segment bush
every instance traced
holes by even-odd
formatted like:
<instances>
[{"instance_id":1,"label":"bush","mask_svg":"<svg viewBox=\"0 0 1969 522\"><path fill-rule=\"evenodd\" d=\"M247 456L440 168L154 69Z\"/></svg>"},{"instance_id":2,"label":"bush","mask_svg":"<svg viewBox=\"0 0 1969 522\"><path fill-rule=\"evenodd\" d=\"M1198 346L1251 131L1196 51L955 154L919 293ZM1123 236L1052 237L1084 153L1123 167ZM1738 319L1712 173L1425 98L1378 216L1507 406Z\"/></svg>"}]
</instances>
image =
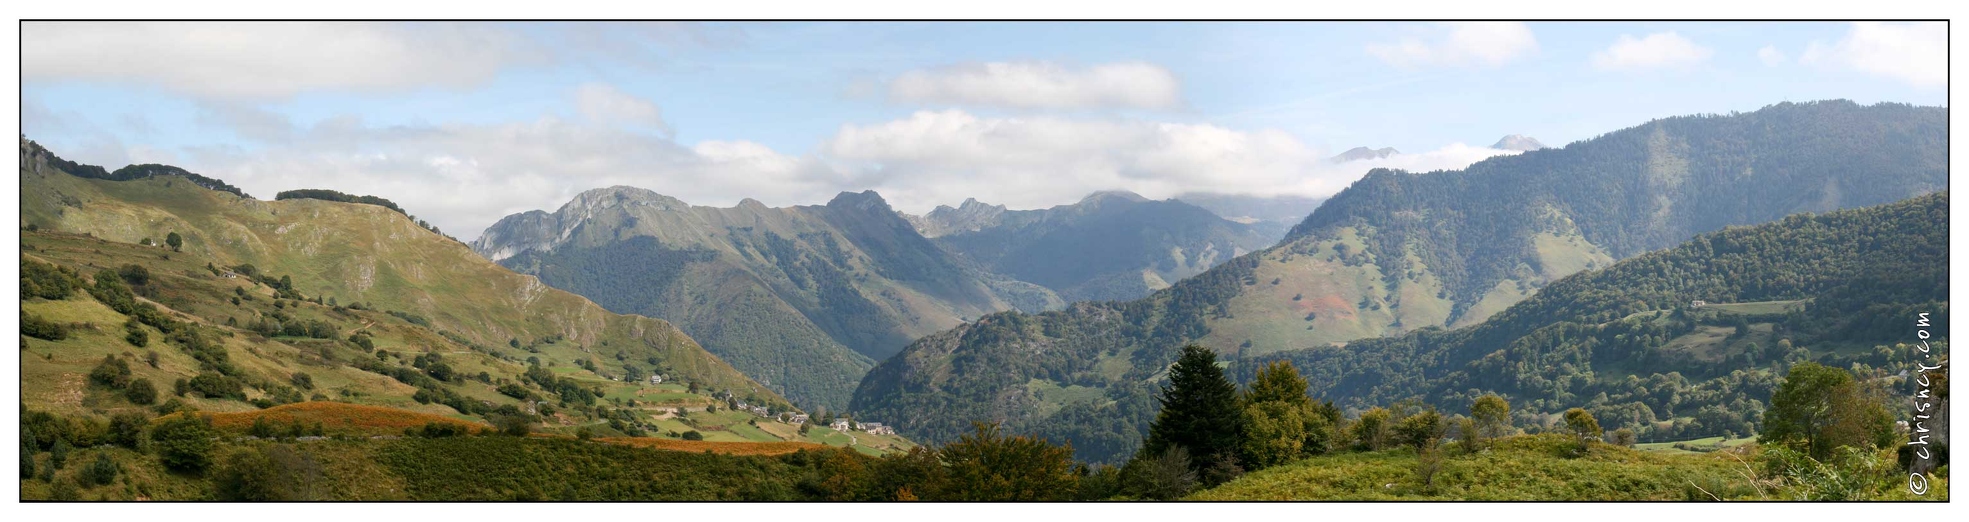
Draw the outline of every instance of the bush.
<instances>
[{"instance_id":1,"label":"bush","mask_svg":"<svg viewBox=\"0 0 1969 522\"><path fill-rule=\"evenodd\" d=\"M423 426L418 434L423 437L430 438L457 437L469 435L469 431L467 427L458 423L440 422L430 422Z\"/></svg>"},{"instance_id":2,"label":"bush","mask_svg":"<svg viewBox=\"0 0 1969 522\"><path fill-rule=\"evenodd\" d=\"M70 329L65 325L47 320L37 315L28 313L24 310L20 312L21 322L21 334L50 341L67 339Z\"/></svg>"},{"instance_id":3,"label":"bush","mask_svg":"<svg viewBox=\"0 0 1969 522\"><path fill-rule=\"evenodd\" d=\"M89 373L89 377L92 382L113 388L120 389L128 385L132 374L127 362L113 355L106 355L102 361Z\"/></svg>"},{"instance_id":4,"label":"bush","mask_svg":"<svg viewBox=\"0 0 1969 522\"><path fill-rule=\"evenodd\" d=\"M524 437L531 432L533 419L526 415L500 415L492 419L494 425L501 434L512 436Z\"/></svg>"},{"instance_id":5,"label":"bush","mask_svg":"<svg viewBox=\"0 0 1969 522\"><path fill-rule=\"evenodd\" d=\"M325 478L320 463L311 456L286 445L273 445L256 448L243 448L228 454L214 482L220 499L240 501L301 501L318 500Z\"/></svg>"},{"instance_id":6,"label":"bush","mask_svg":"<svg viewBox=\"0 0 1969 522\"><path fill-rule=\"evenodd\" d=\"M238 400L245 400L243 385L237 380L222 374L208 371L197 375L188 382L188 389L194 391L207 398L220 398Z\"/></svg>"},{"instance_id":7,"label":"bush","mask_svg":"<svg viewBox=\"0 0 1969 522\"><path fill-rule=\"evenodd\" d=\"M125 321L124 327L126 331L125 341L133 346L138 347L143 347L147 346L149 339L148 333L142 329L140 323L133 319ZM152 367L156 367L154 359L150 360ZM156 352L150 352L154 355Z\"/></svg>"},{"instance_id":8,"label":"bush","mask_svg":"<svg viewBox=\"0 0 1969 522\"><path fill-rule=\"evenodd\" d=\"M112 483L117 475L121 470L120 466L105 452L98 452L97 457L90 465L83 469L80 475L81 479L85 484L96 485L108 485Z\"/></svg>"},{"instance_id":9,"label":"bush","mask_svg":"<svg viewBox=\"0 0 1969 522\"><path fill-rule=\"evenodd\" d=\"M1190 459L1186 450L1179 446L1172 446L1161 454L1154 456L1138 456L1127 463L1121 471L1122 489L1126 494L1140 499L1157 500L1173 500L1189 494L1197 486L1197 475L1191 468Z\"/></svg>"},{"instance_id":10,"label":"bush","mask_svg":"<svg viewBox=\"0 0 1969 522\"><path fill-rule=\"evenodd\" d=\"M66 459L72 448L70 444L65 439L56 439L50 450L49 467L54 470L61 470L65 465Z\"/></svg>"},{"instance_id":11,"label":"bush","mask_svg":"<svg viewBox=\"0 0 1969 522\"><path fill-rule=\"evenodd\" d=\"M699 431L691 430L681 434L682 440L700 441L704 439L703 435Z\"/></svg>"},{"instance_id":12,"label":"bush","mask_svg":"<svg viewBox=\"0 0 1969 522\"><path fill-rule=\"evenodd\" d=\"M206 470L212 463L212 453L216 444L214 440L219 434L212 426L209 419L203 416L186 414L168 419L152 430L152 439L158 455L165 466L174 470L197 473Z\"/></svg>"},{"instance_id":13,"label":"bush","mask_svg":"<svg viewBox=\"0 0 1969 522\"><path fill-rule=\"evenodd\" d=\"M155 403L157 396L157 389L148 378L138 378L131 381L125 391L125 397L134 404L147 406Z\"/></svg>"},{"instance_id":14,"label":"bush","mask_svg":"<svg viewBox=\"0 0 1969 522\"><path fill-rule=\"evenodd\" d=\"M143 432L149 421L148 417L140 412L117 413L111 417L108 432L108 442L120 446L133 449L139 448Z\"/></svg>"}]
</instances>

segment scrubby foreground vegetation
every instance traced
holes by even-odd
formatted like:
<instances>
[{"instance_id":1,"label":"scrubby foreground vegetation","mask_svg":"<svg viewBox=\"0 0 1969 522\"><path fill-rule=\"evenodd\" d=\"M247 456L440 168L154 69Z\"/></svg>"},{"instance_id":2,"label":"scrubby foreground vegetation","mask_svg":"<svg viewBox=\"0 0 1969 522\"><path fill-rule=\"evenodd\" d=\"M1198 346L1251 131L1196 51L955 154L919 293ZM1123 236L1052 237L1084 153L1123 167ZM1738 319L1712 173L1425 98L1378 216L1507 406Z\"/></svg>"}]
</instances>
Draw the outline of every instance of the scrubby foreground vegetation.
<instances>
[{"instance_id":1,"label":"scrubby foreground vegetation","mask_svg":"<svg viewBox=\"0 0 1969 522\"><path fill-rule=\"evenodd\" d=\"M1462 412L1448 412L1410 401L1345 417L1332 404L1307 399L1306 383L1288 361L1270 363L1242 393L1223 376L1211 351L1191 345L1171 371L1171 382L1159 398L1164 407L1143 450L1119 472L1121 496L1220 500L1947 500L1947 448L1931 446L1926 425L1898 426L1889 407L1906 401L1887 399L1878 383L1856 380L1851 372L1807 362L1791 367L1772 398L1765 431L1754 444L1695 446L1669 451L1637 451L1633 429L1605 430L1591 412L1576 407L1563 413L1558 424L1519 426L1510 422L1512 405L1499 395L1481 395ZM1946 361L1916 377L1939 391L1936 404L1946 405ZM1915 453L1923 445L1937 453Z\"/></svg>"},{"instance_id":2,"label":"scrubby foreground vegetation","mask_svg":"<svg viewBox=\"0 0 1969 522\"><path fill-rule=\"evenodd\" d=\"M153 419L140 412L120 412L108 420L22 409L21 495L28 500L823 500L829 501L1310 500L1947 500L1947 466L1923 471L1925 496L1907 490L1908 468L1923 468L1901 449L1908 436L1846 371L1807 363L1794 367L1774 402L1773 429L1753 443L1711 452L1637 451L1630 429L1606 433L1590 412L1570 409L1559 428L1513 426L1508 401L1489 394L1471 404L1467 415L1404 404L1348 415L1305 394L1305 382L1288 363L1274 363L1242 391L1227 379L1208 350L1191 345L1173 368L1149 442L1124 466L1090 466L1073 462L1071 446L1001 432L996 424L977 423L972 433L940 448L917 447L880 456L808 443L729 443L535 434L528 423L505 420L486 425L386 408L312 402L243 413L174 412ZM1946 390L1945 373L1933 372L1931 384Z\"/></svg>"},{"instance_id":3,"label":"scrubby foreground vegetation","mask_svg":"<svg viewBox=\"0 0 1969 522\"><path fill-rule=\"evenodd\" d=\"M1070 462L1064 449L982 428L976 436L937 450L915 448L883 457L810 443L729 443L640 438L595 439L531 433L527 423L474 424L391 409L310 403L309 408L283 407L250 414L179 412L155 418L136 412L118 414L106 421L92 416L66 416L23 408L21 494L25 500L503 500L1065 500L1074 498L1076 478L1087 470ZM390 429L416 419L425 424Z\"/></svg>"}]
</instances>

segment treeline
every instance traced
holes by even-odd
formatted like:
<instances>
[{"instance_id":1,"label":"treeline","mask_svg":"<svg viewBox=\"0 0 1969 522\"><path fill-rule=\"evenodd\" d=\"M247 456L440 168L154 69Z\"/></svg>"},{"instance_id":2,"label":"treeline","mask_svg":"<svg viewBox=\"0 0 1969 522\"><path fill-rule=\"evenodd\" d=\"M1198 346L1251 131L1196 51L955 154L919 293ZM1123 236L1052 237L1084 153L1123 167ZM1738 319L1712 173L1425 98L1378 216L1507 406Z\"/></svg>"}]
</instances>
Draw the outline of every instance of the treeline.
<instances>
[{"instance_id":1,"label":"treeline","mask_svg":"<svg viewBox=\"0 0 1969 522\"><path fill-rule=\"evenodd\" d=\"M220 180L199 175L174 166L155 164L137 164L129 165L111 172L100 166L76 163L57 156L31 140L25 140L34 154L44 155L49 164L62 171L78 177L115 181L125 181L162 176L179 176L200 187L230 193L243 198L252 198L240 189Z\"/></svg>"},{"instance_id":2,"label":"treeline","mask_svg":"<svg viewBox=\"0 0 1969 522\"><path fill-rule=\"evenodd\" d=\"M311 199L351 203L366 204L380 206L395 211L411 220L420 227L458 242L456 238L443 233L440 229L426 221L417 218L390 200L375 196L365 195L360 196L327 189L296 189L277 193L275 200L304 199Z\"/></svg>"},{"instance_id":3,"label":"treeline","mask_svg":"<svg viewBox=\"0 0 1969 522\"><path fill-rule=\"evenodd\" d=\"M328 189L296 189L277 193L275 200L304 199L313 199L340 202L365 204L381 206L408 216L408 212L390 200L375 196L364 195L359 196Z\"/></svg>"}]
</instances>

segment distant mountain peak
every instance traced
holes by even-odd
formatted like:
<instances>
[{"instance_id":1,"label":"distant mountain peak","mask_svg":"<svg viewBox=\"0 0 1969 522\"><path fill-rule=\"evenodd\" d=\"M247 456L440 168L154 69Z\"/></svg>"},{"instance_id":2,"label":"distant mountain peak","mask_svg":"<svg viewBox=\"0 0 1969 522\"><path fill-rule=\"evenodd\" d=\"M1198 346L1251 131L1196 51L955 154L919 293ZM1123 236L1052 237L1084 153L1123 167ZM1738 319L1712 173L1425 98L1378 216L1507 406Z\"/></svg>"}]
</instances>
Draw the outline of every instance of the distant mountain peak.
<instances>
[{"instance_id":1,"label":"distant mountain peak","mask_svg":"<svg viewBox=\"0 0 1969 522\"><path fill-rule=\"evenodd\" d=\"M876 192L872 190L865 190L858 193L845 191L840 193L826 204L830 207L851 207L863 210L877 209L886 211L890 210L889 206L883 198Z\"/></svg>"},{"instance_id":2,"label":"distant mountain peak","mask_svg":"<svg viewBox=\"0 0 1969 522\"><path fill-rule=\"evenodd\" d=\"M1364 147L1355 147L1331 158L1330 161L1334 163L1342 163L1352 161L1386 158L1401 152L1391 146L1378 149L1372 149Z\"/></svg>"},{"instance_id":3,"label":"distant mountain peak","mask_svg":"<svg viewBox=\"0 0 1969 522\"><path fill-rule=\"evenodd\" d=\"M1512 134L1503 137L1490 147L1496 149L1522 151L1532 151L1544 149L1548 147L1532 137L1518 134Z\"/></svg>"},{"instance_id":4,"label":"distant mountain peak","mask_svg":"<svg viewBox=\"0 0 1969 522\"><path fill-rule=\"evenodd\" d=\"M643 188L621 185L603 188L591 189L578 194L563 209L596 210L617 206L636 205L657 207L661 210L683 210L689 208L689 204L678 199Z\"/></svg>"},{"instance_id":5,"label":"distant mountain peak","mask_svg":"<svg viewBox=\"0 0 1969 522\"><path fill-rule=\"evenodd\" d=\"M1131 191L1123 190L1104 190L1092 193L1082 199L1080 203L1084 203L1097 202L1109 200L1116 200L1132 202L1146 202L1151 200Z\"/></svg>"}]
</instances>

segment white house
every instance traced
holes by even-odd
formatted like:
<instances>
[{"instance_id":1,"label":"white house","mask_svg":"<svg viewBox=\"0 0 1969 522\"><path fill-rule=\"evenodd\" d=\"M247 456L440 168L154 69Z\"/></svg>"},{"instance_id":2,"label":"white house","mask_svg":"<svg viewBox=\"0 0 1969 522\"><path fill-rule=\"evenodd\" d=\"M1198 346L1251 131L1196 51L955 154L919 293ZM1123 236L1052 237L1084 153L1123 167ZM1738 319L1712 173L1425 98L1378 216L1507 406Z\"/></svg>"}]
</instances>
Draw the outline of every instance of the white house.
<instances>
[{"instance_id":1,"label":"white house","mask_svg":"<svg viewBox=\"0 0 1969 522\"><path fill-rule=\"evenodd\" d=\"M807 423L810 417L806 414L792 414L788 419L788 423L798 425Z\"/></svg>"},{"instance_id":2,"label":"white house","mask_svg":"<svg viewBox=\"0 0 1969 522\"><path fill-rule=\"evenodd\" d=\"M663 382L663 378L659 375L651 375L649 378L649 384L654 385L660 384Z\"/></svg>"},{"instance_id":3,"label":"white house","mask_svg":"<svg viewBox=\"0 0 1969 522\"><path fill-rule=\"evenodd\" d=\"M844 418L836 418L830 425L831 429L844 432L849 430L851 426L850 421Z\"/></svg>"},{"instance_id":4,"label":"white house","mask_svg":"<svg viewBox=\"0 0 1969 522\"><path fill-rule=\"evenodd\" d=\"M893 428L879 423L870 422L863 424L863 430L871 434L879 435L890 434L894 434Z\"/></svg>"}]
</instances>

